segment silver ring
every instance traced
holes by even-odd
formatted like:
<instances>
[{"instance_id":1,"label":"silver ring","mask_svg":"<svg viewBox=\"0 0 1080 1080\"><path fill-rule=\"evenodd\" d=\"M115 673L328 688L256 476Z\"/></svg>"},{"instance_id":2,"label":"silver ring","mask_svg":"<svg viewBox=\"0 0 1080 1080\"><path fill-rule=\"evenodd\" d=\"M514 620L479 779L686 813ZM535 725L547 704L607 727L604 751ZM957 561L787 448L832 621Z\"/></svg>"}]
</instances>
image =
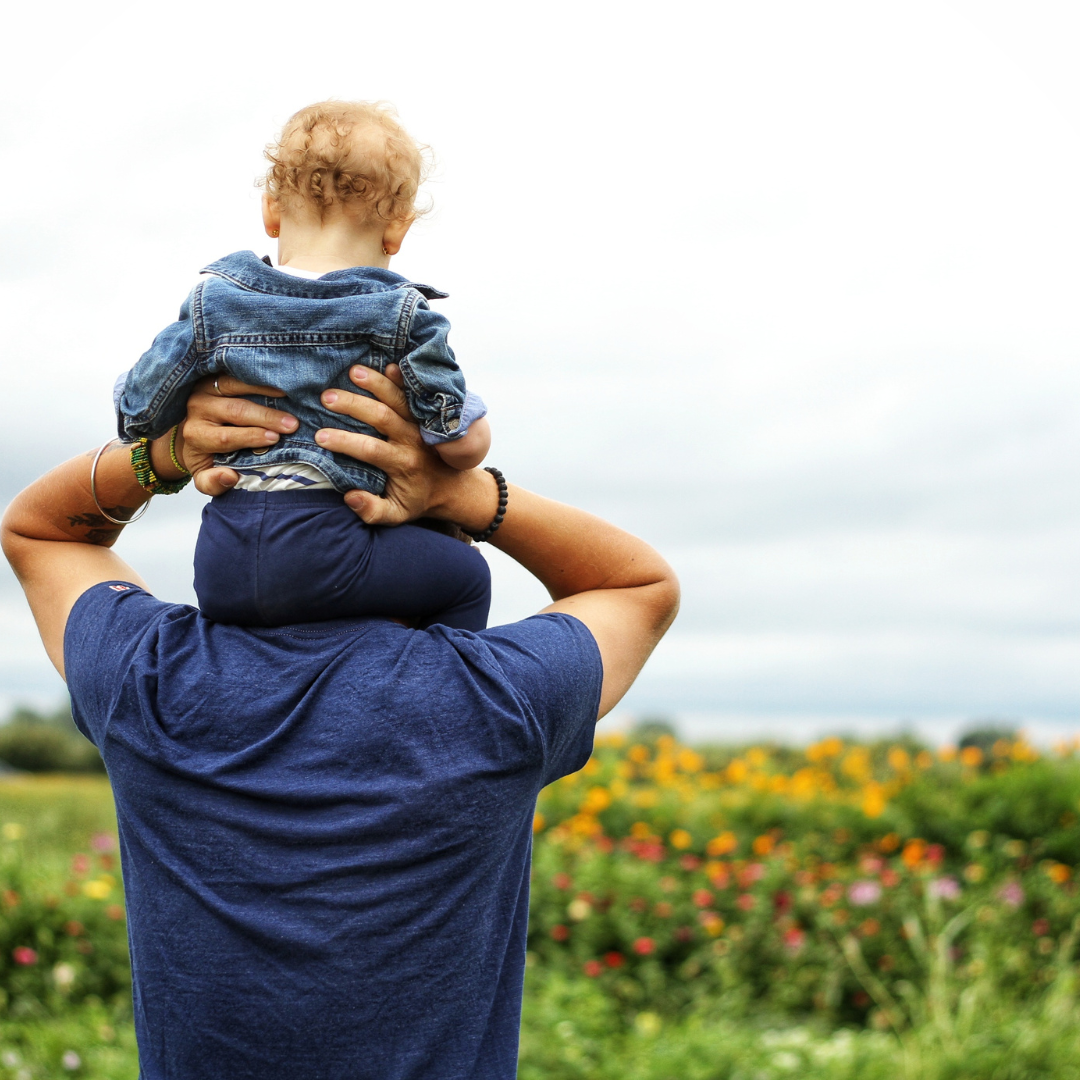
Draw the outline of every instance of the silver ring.
<instances>
[{"instance_id":1,"label":"silver ring","mask_svg":"<svg viewBox=\"0 0 1080 1080\"><path fill-rule=\"evenodd\" d=\"M99 448L93 460L91 468L90 483L91 493L96 506L101 515L110 522L121 526L125 526L139 520L145 513L153 496L151 495L136 514L126 520L114 518L101 506L96 490L96 473L99 461L104 451L118 440L110 439Z\"/></svg>"},{"instance_id":2,"label":"silver ring","mask_svg":"<svg viewBox=\"0 0 1080 1080\"><path fill-rule=\"evenodd\" d=\"M216 394L221 397L225 396L220 390L218 383L218 378L215 378L214 383L214 389Z\"/></svg>"}]
</instances>

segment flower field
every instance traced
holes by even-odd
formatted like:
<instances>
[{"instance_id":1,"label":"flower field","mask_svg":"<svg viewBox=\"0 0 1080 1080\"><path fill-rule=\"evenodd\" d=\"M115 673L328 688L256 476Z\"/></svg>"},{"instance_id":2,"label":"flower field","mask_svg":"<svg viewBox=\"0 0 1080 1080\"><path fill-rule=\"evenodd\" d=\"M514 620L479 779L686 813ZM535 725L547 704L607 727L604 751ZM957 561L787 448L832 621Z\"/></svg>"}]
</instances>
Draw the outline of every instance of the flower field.
<instances>
[{"instance_id":1,"label":"flower field","mask_svg":"<svg viewBox=\"0 0 1080 1080\"><path fill-rule=\"evenodd\" d=\"M905 741L867 745L827 739L803 750L764 746L692 748L645 733L601 738L586 769L545 789L537 808L527 986L520 1072L522 1079L595 1077L757 1080L774 1077L990 1079L1080 1076L1080 1018L1076 964L1080 933L1080 757L1073 746L1042 755L1021 740L935 752ZM124 925L108 788L97 778L41 778L0 781L0 1077L77 1076L136 1078Z\"/></svg>"}]
</instances>

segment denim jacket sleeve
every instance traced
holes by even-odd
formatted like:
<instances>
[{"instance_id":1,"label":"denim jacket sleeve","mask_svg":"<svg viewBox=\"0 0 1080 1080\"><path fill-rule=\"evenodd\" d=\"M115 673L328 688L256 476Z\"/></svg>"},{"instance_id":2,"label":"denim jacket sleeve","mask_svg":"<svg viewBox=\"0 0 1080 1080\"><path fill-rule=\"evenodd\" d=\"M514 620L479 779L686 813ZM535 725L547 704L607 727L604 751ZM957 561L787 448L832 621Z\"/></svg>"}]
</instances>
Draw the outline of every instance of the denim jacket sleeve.
<instances>
[{"instance_id":1,"label":"denim jacket sleeve","mask_svg":"<svg viewBox=\"0 0 1080 1080\"><path fill-rule=\"evenodd\" d=\"M128 373L117 403L118 432L121 439L128 441L144 437L152 439L159 437L184 418L187 399L194 383L210 371L206 364L200 364L194 318L201 281L188 297L181 309L178 320L159 333L150 348Z\"/></svg>"},{"instance_id":2,"label":"denim jacket sleeve","mask_svg":"<svg viewBox=\"0 0 1080 1080\"><path fill-rule=\"evenodd\" d=\"M410 411L420 424L422 439L429 445L463 438L473 421L485 415L487 410L481 398L467 390L464 378L447 340L450 325L444 316L432 310L423 296L416 294L416 301L410 315L407 352L399 361Z\"/></svg>"}]
</instances>

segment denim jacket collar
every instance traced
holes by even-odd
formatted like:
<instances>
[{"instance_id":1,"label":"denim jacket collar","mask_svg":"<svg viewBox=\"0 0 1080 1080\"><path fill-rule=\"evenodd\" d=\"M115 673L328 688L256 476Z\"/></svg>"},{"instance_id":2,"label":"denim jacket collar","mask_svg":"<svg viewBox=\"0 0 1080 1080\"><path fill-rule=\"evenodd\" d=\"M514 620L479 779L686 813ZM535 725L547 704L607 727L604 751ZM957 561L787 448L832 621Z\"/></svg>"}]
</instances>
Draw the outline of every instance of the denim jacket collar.
<instances>
[{"instance_id":1,"label":"denim jacket collar","mask_svg":"<svg viewBox=\"0 0 1080 1080\"><path fill-rule=\"evenodd\" d=\"M307 299L332 298L404 288L416 288L427 300L447 298L448 294L429 286L413 282L387 269L375 267L355 267L331 272L315 280L300 278L278 271L250 251L240 251L227 256L204 267L202 273L218 276L249 290L270 295L299 297Z\"/></svg>"}]
</instances>

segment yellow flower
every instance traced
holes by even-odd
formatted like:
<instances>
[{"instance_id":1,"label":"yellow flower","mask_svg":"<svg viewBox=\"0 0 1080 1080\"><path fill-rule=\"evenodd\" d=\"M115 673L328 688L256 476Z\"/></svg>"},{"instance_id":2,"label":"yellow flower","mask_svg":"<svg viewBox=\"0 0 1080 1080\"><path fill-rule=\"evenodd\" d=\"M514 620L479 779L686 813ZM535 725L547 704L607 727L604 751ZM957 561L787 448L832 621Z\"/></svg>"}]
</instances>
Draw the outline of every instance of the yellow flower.
<instances>
[{"instance_id":1,"label":"yellow flower","mask_svg":"<svg viewBox=\"0 0 1080 1080\"><path fill-rule=\"evenodd\" d=\"M647 823L638 821L632 824L630 831L631 836L635 839L648 839L652 834L650 826Z\"/></svg>"},{"instance_id":2,"label":"yellow flower","mask_svg":"<svg viewBox=\"0 0 1080 1080\"><path fill-rule=\"evenodd\" d=\"M650 753L647 747L641 744L635 744L629 750L627 755L631 761L639 764L647 762L650 757Z\"/></svg>"},{"instance_id":3,"label":"yellow flower","mask_svg":"<svg viewBox=\"0 0 1080 1080\"><path fill-rule=\"evenodd\" d=\"M581 898L577 898L569 903L567 910L568 917L572 920L579 922L589 917L592 911L592 906L588 901Z\"/></svg>"},{"instance_id":4,"label":"yellow flower","mask_svg":"<svg viewBox=\"0 0 1080 1080\"><path fill-rule=\"evenodd\" d=\"M733 832L726 831L709 841L706 846L706 850L709 855L715 857L721 857L734 851L738 846L737 838Z\"/></svg>"},{"instance_id":5,"label":"yellow flower","mask_svg":"<svg viewBox=\"0 0 1080 1080\"><path fill-rule=\"evenodd\" d=\"M704 766L704 760L701 755L694 751L689 749L684 749L679 752L677 760L681 770L688 773L695 773L700 771Z\"/></svg>"},{"instance_id":6,"label":"yellow flower","mask_svg":"<svg viewBox=\"0 0 1080 1080\"><path fill-rule=\"evenodd\" d=\"M609 807L612 801L611 795L607 788L599 786L593 786L588 792L581 805L581 812L586 813L597 813Z\"/></svg>"},{"instance_id":7,"label":"yellow flower","mask_svg":"<svg viewBox=\"0 0 1080 1080\"><path fill-rule=\"evenodd\" d=\"M931 767L933 763L933 757L928 751L923 750L915 758L916 765L921 769L927 769Z\"/></svg>"},{"instance_id":8,"label":"yellow flower","mask_svg":"<svg viewBox=\"0 0 1080 1080\"><path fill-rule=\"evenodd\" d=\"M941 761L946 763L955 760L957 753L956 747L951 746L942 746L938 751L938 756Z\"/></svg>"},{"instance_id":9,"label":"yellow flower","mask_svg":"<svg viewBox=\"0 0 1080 1080\"><path fill-rule=\"evenodd\" d=\"M25 829L23 825L15 822L3 823L2 832L4 839L11 841L16 841L25 837Z\"/></svg>"},{"instance_id":10,"label":"yellow flower","mask_svg":"<svg viewBox=\"0 0 1080 1080\"><path fill-rule=\"evenodd\" d=\"M689 848L692 844L692 836L686 829L678 828L671 833L669 838L671 845L677 849L683 850Z\"/></svg>"},{"instance_id":11,"label":"yellow flower","mask_svg":"<svg viewBox=\"0 0 1080 1080\"><path fill-rule=\"evenodd\" d=\"M881 786L872 782L863 788L862 811L866 817L873 818L881 816L886 806L885 796Z\"/></svg>"},{"instance_id":12,"label":"yellow flower","mask_svg":"<svg viewBox=\"0 0 1080 1080\"><path fill-rule=\"evenodd\" d=\"M542 813L538 812L534 814L533 827L533 832L538 833L542 831L545 825L545 819Z\"/></svg>"},{"instance_id":13,"label":"yellow flower","mask_svg":"<svg viewBox=\"0 0 1080 1080\"><path fill-rule=\"evenodd\" d=\"M85 895L91 899L98 900L104 900L109 896L112 890L112 885L107 881L102 878L88 881L83 885L83 891Z\"/></svg>"},{"instance_id":14,"label":"yellow flower","mask_svg":"<svg viewBox=\"0 0 1080 1080\"><path fill-rule=\"evenodd\" d=\"M975 767L979 765L983 762L984 756L982 750L976 746L968 746L961 750L959 756L961 763L967 767Z\"/></svg>"},{"instance_id":15,"label":"yellow flower","mask_svg":"<svg viewBox=\"0 0 1080 1080\"><path fill-rule=\"evenodd\" d=\"M910 766L910 756L906 750L900 747L892 747L888 752L887 759L890 767L895 771L906 771Z\"/></svg>"},{"instance_id":16,"label":"yellow flower","mask_svg":"<svg viewBox=\"0 0 1080 1080\"><path fill-rule=\"evenodd\" d=\"M747 760L751 767L758 769L763 768L768 760L768 755L760 748L755 747L749 750L746 755Z\"/></svg>"},{"instance_id":17,"label":"yellow flower","mask_svg":"<svg viewBox=\"0 0 1080 1080\"><path fill-rule=\"evenodd\" d=\"M736 758L728 766L726 772L729 781L733 783L742 783L746 778L749 772L748 766L743 760Z\"/></svg>"}]
</instances>

